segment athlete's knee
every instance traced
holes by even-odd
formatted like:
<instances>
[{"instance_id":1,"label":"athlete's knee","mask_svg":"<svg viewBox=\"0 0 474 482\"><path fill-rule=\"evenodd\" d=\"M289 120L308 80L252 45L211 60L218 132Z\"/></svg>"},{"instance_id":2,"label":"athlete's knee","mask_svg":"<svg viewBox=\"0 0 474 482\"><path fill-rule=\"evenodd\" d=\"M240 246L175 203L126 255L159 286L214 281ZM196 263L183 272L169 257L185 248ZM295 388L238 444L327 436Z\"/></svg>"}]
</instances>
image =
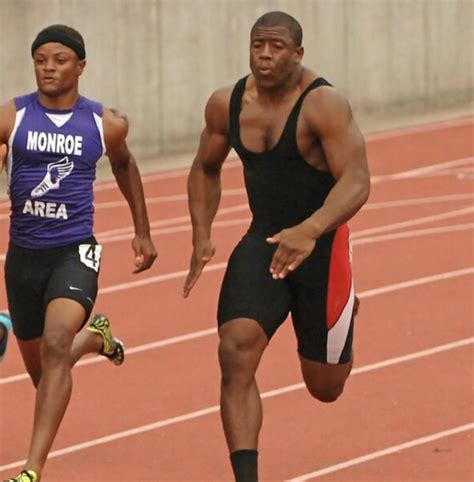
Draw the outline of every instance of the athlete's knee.
<instances>
[{"instance_id":1,"label":"athlete's knee","mask_svg":"<svg viewBox=\"0 0 474 482\"><path fill-rule=\"evenodd\" d=\"M231 335L227 336L221 337L218 350L221 369L223 375L247 371L250 366L254 365L253 361L257 355L255 351L257 346L253 339L244 337L236 337Z\"/></svg>"},{"instance_id":2,"label":"athlete's knee","mask_svg":"<svg viewBox=\"0 0 474 482\"><path fill-rule=\"evenodd\" d=\"M41 360L44 368L45 368L52 364L53 365L64 363L70 365L71 349L71 345L72 341L70 337L67 333L56 332L54 333L49 333L44 335L42 343L41 356Z\"/></svg>"},{"instance_id":3,"label":"athlete's knee","mask_svg":"<svg viewBox=\"0 0 474 482\"><path fill-rule=\"evenodd\" d=\"M228 383L235 379L248 380L253 379L257 367L266 343L261 334L251 330L247 331L243 330L236 331L232 330L226 330L221 332L219 347L219 359L221 370L223 384Z\"/></svg>"}]
</instances>

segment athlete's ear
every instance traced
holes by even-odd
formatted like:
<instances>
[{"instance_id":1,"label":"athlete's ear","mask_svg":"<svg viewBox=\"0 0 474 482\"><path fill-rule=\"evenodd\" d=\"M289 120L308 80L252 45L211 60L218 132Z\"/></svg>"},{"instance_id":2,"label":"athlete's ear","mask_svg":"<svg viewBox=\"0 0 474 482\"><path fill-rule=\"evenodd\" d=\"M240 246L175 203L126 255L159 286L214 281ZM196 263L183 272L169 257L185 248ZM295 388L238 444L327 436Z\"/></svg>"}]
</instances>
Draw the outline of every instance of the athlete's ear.
<instances>
[{"instance_id":1,"label":"athlete's ear","mask_svg":"<svg viewBox=\"0 0 474 482\"><path fill-rule=\"evenodd\" d=\"M300 46L295 49L296 54L295 63L299 64L300 63L301 63L304 53L304 47L302 46Z\"/></svg>"},{"instance_id":2,"label":"athlete's ear","mask_svg":"<svg viewBox=\"0 0 474 482\"><path fill-rule=\"evenodd\" d=\"M86 60L84 59L79 61L77 67L77 76L80 77L78 76L82 75L83 71L85 68L86 64Z\"/></svg>"}]
</instances>

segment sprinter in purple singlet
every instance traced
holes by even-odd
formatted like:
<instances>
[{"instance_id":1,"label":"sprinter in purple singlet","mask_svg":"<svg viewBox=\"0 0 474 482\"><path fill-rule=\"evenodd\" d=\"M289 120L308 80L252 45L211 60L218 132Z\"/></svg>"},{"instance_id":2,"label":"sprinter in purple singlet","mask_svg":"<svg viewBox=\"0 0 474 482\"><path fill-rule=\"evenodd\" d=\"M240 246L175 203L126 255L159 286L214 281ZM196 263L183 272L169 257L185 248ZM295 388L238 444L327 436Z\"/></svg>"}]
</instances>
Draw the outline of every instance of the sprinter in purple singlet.
<instances>
[{"instance_id":1,"label":"sprinter in purple singlet","mask_svg":"<svg viewBox=\"0 0 474 482\"><path fill-rule=\"evenodd\" d=\"M138 273L151 267L157 255L151 237L141 178L135 161L126 144L128 125L126 117L80 95L78 89L79 78L86 66L84 39L75 29L62 25L53 25L42 30L33 42L31 50L38 88L36 92L16 98L0 107L0 165L6 170L11 206L10 239L5 265L5 276L9 310L14 332L27 370L37 391L33 432L25 467L17 477L7 480L21 482L36 482L40 480L47 457L67 407L72 390L71 367L86 353L100 353L116 365L122 364L124 357L123 344L111 334L109 321L105 315L94 315L88 323L97 296L102 247L95 240L93 232L93 185L96 173L96 163L102 155L108 156L118 185L129 204L136 234L132 242L135 260L134 272ZM88 321L87 329L80 330Z\"/></svg>"}]
</instances>

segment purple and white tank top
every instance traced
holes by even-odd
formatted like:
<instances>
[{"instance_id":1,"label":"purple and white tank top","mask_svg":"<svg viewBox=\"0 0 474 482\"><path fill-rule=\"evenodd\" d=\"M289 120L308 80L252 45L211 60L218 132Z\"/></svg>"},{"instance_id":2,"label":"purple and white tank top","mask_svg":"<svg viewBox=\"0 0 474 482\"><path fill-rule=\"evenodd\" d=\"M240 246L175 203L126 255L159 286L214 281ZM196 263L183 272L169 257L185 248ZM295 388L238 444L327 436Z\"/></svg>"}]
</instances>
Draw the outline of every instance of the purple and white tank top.
<instances>
[{"instance_id":1,"label":"purple and white tank top","mask_svg":"<svg viewBox=\"0 0 474 482\"><path fill-rule=\"evenodd\" d=\"M80 96L72 110L50 110L41 105L35 92L15 99L17 112L14 127L9 140L7 166L8 185L11 204L10 240L21 247L44 249L70 244L90 238L93 234L93 185L95 178L97 161L105 152L102 119L103 105Z\"/></svg>"}]
</instances>

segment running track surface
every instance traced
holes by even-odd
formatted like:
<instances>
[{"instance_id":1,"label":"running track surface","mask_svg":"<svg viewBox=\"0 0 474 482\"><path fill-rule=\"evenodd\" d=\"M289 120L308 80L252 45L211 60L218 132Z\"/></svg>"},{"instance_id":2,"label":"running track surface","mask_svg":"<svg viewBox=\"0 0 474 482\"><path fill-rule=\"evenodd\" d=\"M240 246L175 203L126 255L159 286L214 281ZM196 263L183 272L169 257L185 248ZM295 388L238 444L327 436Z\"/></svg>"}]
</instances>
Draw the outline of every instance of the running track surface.
<instances>
[{"instance_id":1,"label":"running track surface","mask_svg":"<svg viewBox=\"0 0 474 482\"><path fill-rule=\"evenodd\" d=\"M369 203L350 223L353 235L355 286L362 302L356 323L355 366L341 399L329 406L313 400L302 386L291 323L287 322L274 337L264 357L257 377L264 400L264 424L261 434L260 459L261 481L308 480L350 482L473 481L472 451L473 419L472 370L474 179L474 118L469 117L366 136L373 183ZM232 481L218 410L219 384L215 322L216 300L227 257L248 226L249 218L240 163L230 157L223 171L224 194L212 234L218 251L187 301L180 296L191 252L191 236L185 192L186 170L149 174L143 178L159 258L151 271L132 276L131 219L114 183L102 182L96 185L96 235L104 247L100 296L95 309L109 314L115 332L128 346L127 362L119 369L100 357L84 358L74 370L74 390L72 400L43 475L44 482L75 481ZM34 391L24 372L16 344L12 342L0 370L0 479L17 472L27 452L33 412ZM8 202L0 200L0 261L3 265L7 242ZM3 284L0 290L0 309L7 307Z\"/></svg>"}]
</instances>

